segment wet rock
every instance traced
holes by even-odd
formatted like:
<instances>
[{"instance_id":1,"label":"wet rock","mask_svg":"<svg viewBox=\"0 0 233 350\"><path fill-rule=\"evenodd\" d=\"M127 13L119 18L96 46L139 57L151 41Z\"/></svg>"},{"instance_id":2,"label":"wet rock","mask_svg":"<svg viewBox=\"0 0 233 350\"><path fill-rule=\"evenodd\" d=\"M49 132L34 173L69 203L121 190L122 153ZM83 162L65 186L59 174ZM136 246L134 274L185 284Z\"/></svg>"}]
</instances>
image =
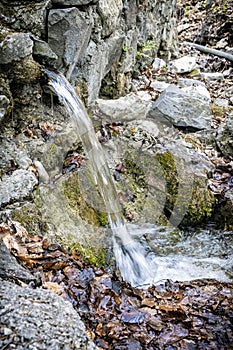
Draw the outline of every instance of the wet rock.
<instances>
[{"instance_id":1,"label":"wet rock","mask_svg":"<svg viewBox=\"0 0 233 350\"><path fill-rule=\"evenodd\" d=\"M30 347L32 343L35 350L81 349L85 350L93 350L97 348L91 341L86 334L84 325L77 313L69 302L64 300L51 292L39 289L24 288L10 282L0 280L0 290L2 315L1 318L1 325L6 330L4 338L1 338L0 343L1 348L5 348L6 344L13 343L16 348L20 350Z\"/></svg>"},{"instance_id":2,"label":"wet rock","mask_svg":"<svg viewBox=\"0 0 233 350\"><path fill-rule=\"evenodd\" d=\"M10 103L9 99L4 95L0 95L0 120L6 115L7 115Z\"/></svg>"},{"instance_id":3,"label":"wet rock","mask_svg":"<svg viewBox=\"0 0 233 350\"><path fill-rule=\"evenodd\" d=\"M210 216L212 212L215 200L208 188L208 177L215 167L206 156L201 153L201 142L195 141L195 137L188 139L189 134L183 139L178 132L172 132L172 127L169 132L167 127L161 128L155 119L146 119L142 120L130 121L123 129L122 135L118 136L116 141L113 137L112 141L115 145L115 150L106 155L111 168L113 160L116 164L120 158L126 170L124 174L121 174L121 181L116 182L121 202L126 213L131 213L135 223L143 223L147 222L164 224L168 223L176 227L180 224L185 225L200 223L205 218ZM133 201L128 200L127 195L127 191L133 194Z\"/></svg>"},{"instance_id":4,"label":"wet rock","mask_svg":"<svg viewBox=\"0 0 233 350\"><path fill-rule=\"evenodd\" d=\"M100 99L96 100L92 107L93 112L96 117L109 121L114 122L112 121L120 122L133 120L138 119L145 119L148 110L150 106L151 102L146 99L146 96L141 97L133 93L115 100L108 100Z\"/></svg>"},{"instance_id":5,"label":"wet rock","mask_svg":"<svg viewBox=\"0 0 233 350\"><path fill-rule=\"evenodd\" d=\"M166 90L164 90L157 100L153 104L147 114L147 117L154 119L157 121L167 125L174 125L178 127L184 128L201 129L207 129L211 127L211 116L209 103L210 101L210 96L208 91L205 87L201 86L194 86L183 88L179 88L174 85L170 85Z\"/></svg>"},{"instance_id":6,"label":"wet rock","mask_svg":"<svg viewBox=\"0 0 233 350\"><path fill-rule=\"evenodd\" d=\"M168 65L168 71L172 72L173 73L188 73L192 71L196 66L197 65L196 60L196 58L191 56L185 56L180 58L169 62Z\"/></svg>"},{"instance_id":7,"label":"wet rock","mask_svg":"<svg viewBox=\"0 0 233 350\"><path fill-rule=\"evenodd\" d=\"M18 61L28 56L32 53L33 46L33 42L30 37L31 36L27 33L11 33L13 34L8 34L1 43L0 46L0 60L1 64L7 64L11 63L15 61Z\"/></svg>"},{"instance_id":8,"label":"wet rock","mask_svg":"<svg viewBox=\"0 0 233 350\"><path fill-rule=\"evenodd\" d=\"M9 201L15 200L22 199L30 195L31 191L33 190L34 186L38 184L38 181L36 177L32 171L28 170L20 169L16 169L10 176L6 175L3 176L0 185L0 204L5 204L11 202Z\"/></svg>"}]
</instances>

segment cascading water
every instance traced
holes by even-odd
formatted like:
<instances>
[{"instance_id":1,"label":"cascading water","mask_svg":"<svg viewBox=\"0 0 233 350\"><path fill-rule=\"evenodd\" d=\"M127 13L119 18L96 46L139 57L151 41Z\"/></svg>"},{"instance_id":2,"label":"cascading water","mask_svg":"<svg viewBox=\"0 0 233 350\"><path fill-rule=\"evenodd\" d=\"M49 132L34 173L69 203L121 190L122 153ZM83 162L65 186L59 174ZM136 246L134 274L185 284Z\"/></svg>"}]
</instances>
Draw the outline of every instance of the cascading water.
<instances>
[{"instance_id":1,"label":"cascading water","mask_svg":"<svg viewBox=\"0 0 233 350\"><path fill-rule=\"evenodd\" d=\"M46 69L45 71L49 78L49 85L51 89L58 97L65 107L71 117L76 122L79 135L83 145L84 150L90 163L91 170L95 183L99 190L104 201L113 235L113 247L117 265L121 273L123 279L131 284L132 286L139 287L147 286L153 283L156 272L155 264L151 265L150 259L143 247L139 242L132 238L127 230L119 204L114 184L100 144L97 139L92 123L83 104L76 94L73 88L67 80L62 74L57 74Z\"/></svg>"}]
</instances>

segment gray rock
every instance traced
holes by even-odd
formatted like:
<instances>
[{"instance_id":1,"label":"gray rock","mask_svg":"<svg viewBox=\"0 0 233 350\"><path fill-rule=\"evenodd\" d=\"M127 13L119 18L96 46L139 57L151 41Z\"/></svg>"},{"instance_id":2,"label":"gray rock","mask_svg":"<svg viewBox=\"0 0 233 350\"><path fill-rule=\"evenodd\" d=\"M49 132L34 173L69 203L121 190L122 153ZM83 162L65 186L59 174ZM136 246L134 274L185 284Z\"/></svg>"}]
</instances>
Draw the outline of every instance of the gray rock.
<instances>
[{"instance_id":1,"label":"gray rock","mask_svg":"<svg viewBox=\"0 0 233 350\"><path fill-rule=\"evenodd\" d=\"M205 82L204 84L203 82L196 79L180 78L178 80L178 84L180 87L195 86L199 85L204 86L205 86Z\"/></svg>"},{"instance_id":2,"label":"gray rock","mask_svg":"<svg viewBox=\"0 0 233 350\"><path fill-rule=\"evenodd\" d=\"M99 0L98 5L98 12L100 16L101 20L104 24L102 30L102 37L108 37L116 30L119 25L120 18L123 8L123 1L121 0Z\"/></svg>"},{"instance_id":3,"label":"gray rock","mask_svg":"<svg viewBox=\"0 0 233 350\"><path fill-rule=\"evenodd\" d=\"M24 288L10 282L0 280L1 319L1 326L5 335L0 341L0 347L4 349L9 342L18 350L30 349L39 350L68 350L70 349L94 350L98 349L88 337L85 332L85 327L79 316L70 303L64 300L51 292L41 289L36 289Z\"/></svg>"},{"instance_id":4,"label":"gray rock","mask_svg":"<svg viewBox=\"0 0 233 350\"><path fill-rule=\"evenodd\" d=\"M48 44L58 57L58 67L64 67L67 69L71 66L75 65L80 58L85 54L85 50L90 39L92 24L93 24L91 20L85 18L85 14L74 7L70 8L60 9L53 9L49 11L48 20Z\"/></svg>"},{"instance_id":5,"label":"gray rock","mask_svg":"<svg viewBox=\"0 0 233 350\"><path fill-rule=\"evenodd\" d=\"M33 37L34 44L33 49L33 55L35 55L37 59L41 60L43 64L44 63L49 63L57 60L58 58L58 57L52 50L48 44L44 41Z\"/></svg>"},{"instance_id":6,"label":"gray rock","mask_svg":"<svg viewBox=\"0 0 233 350\"><path fill-rule=\"evenodd\" d=\"M181 89L174 85L170 85L167 89L163 91L159 97L151 107L147 114L147 117L156 119L159 122L169 125L169 126L174 125L180 127L198 129L207 129L211 127L211 116L209 103L210 101L210 96L207 89L205 87L201 86L182 88Z\"/></svg>"},{"instance_id":7,"label":"gray rock","mask_svg":"<svg viewBox=\"0 0 233 350\"><path fill-rule=\"evenodd\" d=\"M94 4L98 2L100 0L52 0L52 3L57 5L70 6L78 6L87 5L91 3L92 4Z\"/></svg>"},{"instance_id":8,"label":"gray rock","mask_svg":"<svg viewBox=\"0 0 233 350\"><path fill-rule=\"evenodd\" d=\"M87 84L88 96L88 103L92 102L100 96L98 95L115 98L129 92L131 72L146 65L147 61L151 64L161 46L165 58L170 51L175 51L175 31L171 28L175 27L174 6L175 1L171 0L162 5L150 0L146 6L139 9L140 5L133 1L112 0L108 1L104 0L91 2L91 6L87 6L79 10L79 4L89 5L89 1L70 0L66 2L62 0L55 0L57 5L76 6L72 8L55 9L49 10L48 25L48 43L59 58L57 67L64 72L69 79ZM137 53L139 41L143 51L141 57Z\"/></svg>"},{"instance_id":9,"label":"gray rock","mask_svg":"<svg viewBox=\"0 0 233 350\"><path fill-rule=\"evenodd\" d=\"M16 258L12 255L10 253L6 246L2 243L0 241L0 253L1 257L0 272L0 278L8 280L17 282L21 281L25 283L35 282L36 278L27 270L17 263L17 262Z\"/></svg>"},{"instance_id":10,"label":"gray rock","mask_svg":"<svg viewBox=\"0 0 233 350\"><path fill-rule=\"evenodd\" d=\"M121 54L124 37L118 33L114 33L116 35L109 38L96 44L95 42L91 40L87 49L86 56L82 61L81 64L83 75L88 83L89 104L98 98L101 85L103 79L114 65L115 65Z\"/></svg>"},{"instance_id":11,"label":"gray rock","mask_svg":"<svg viewBox=\"0 0 233 350\"><path fill-rule=\"evenodd\" d=\"M232 114L228 116L224 124L218 129L217 139L217 144L220 149L223 153L224 155L233 157L233 114Z\"/></svg>"},{"instance_id":12,"label":"gray rock","mask_svg":"<svg viewBox=\"0 0 233 350\"><path fill-rule=\"evenodd\" d=\"M214 104L221 107L227 107L229 105L229 101L227 99L217 98L214 100Z\"/></svg>"},{"instance_id":13,"label":"gray rock","mask_svg":"<svg viewBox=\"0 0 233 350\"><path fill-rule=\"evenodd\" d=\"M218 72L214 73L206 73L202 72L204 73L200 73L200 76L205 79L210 80L222 80L224 79L224 75L223 74Z\"/></svg>"},{"instance_id":14,"label":"gray rock","mask_svg":"<svg viewBox=\"0 0 233 350\"><path fill-rule=\"evenodd\" d=\"M195 68L197 64L196 62L196 58L191 56L185 56L180 58L169 62L168 65L168 71L172 72L173 73L185 73L190 72Z\"/></svg>"},{"instance_id":15,"label":"gray rock","mask_svg":"<svg viewBox=\"0 0 233 350\"><path fill-rule=\"evenodd\" d=\"M163 68L167 67L166 66L166 63L163 59L157 58L156 57L152 65L152 68L156 70Z\"/></svg>"},{"instance_id":16,"label":"gray rock","mask_svg":"<svg viewBox=\"0 0 233 350\"><path fill-rule=\"evenodd\" d=\"M6 175L2 176L2 180L0 183L0 204L5 204L11 201L11 200L15 200L22 199L30 194L34 187L34 186L38 184L38 181L36 177L32 171L28 170L20 169L16 169L10 176Z\"/></svg>"},{"instance_id":17,"label":"gray rock","mask_svg":"<svg viewBox=\"0 0 233 350\"><path fill-rule=\"evenodd\" d=\"M124 97L120 97L119 99L112 100L108 100L100 99L96 100L92 107L95 116L96 116L100 119L113 122L113 121L118 122L128 121L138 119L146 119L146 114L151 104L151 102L142 98L134 93L130 93Z\"/></svg>"},{"instance_id":18,"label":"gray rock","mask_svg":"<svg viewBox=\"0 0 233 350\"><path fill-rule=\"evenodd\" d=\"M0 121L8 112L8 110L10 103L9 99L4 95L0 95Z\"/></svg>"},{"instance_id":19,"label":"gray rock","mask_svg":"<svg viewBox=\"0 0 233 350\"><path fill-rule=\"evenodd\" d=\"M124 130L120 136L112 141L115 145L114 151L112 145L111 150L104 144L105 150L107 147L107 158L111 168L120 161L129 167L126 181L122 175L121 181L117 181L116 185L119 192L125 192L129 187L128 177L131 171L134 173L135 177L139 179L143 178L144 184L142 185L136 181L134 184L133 192L140 193L132 202L125 203L126 211L130 210L134 217L134 221L138 223L143 223L148 222L155 223L163 214L164 209L169 209L172 214L169 220L170 224L176 226L182 223L186 225L203 219L206 214L206 209L211 210L213 204L213 200L207 188L208 175L213 171L214 166L207 157L196 150L196 146L183 140L179 133L172 128L159 129L155 120L140 120L132 121L124 125Z\"/></svg>"},{"instance_id":20,"label":"gray rock","mask_svg":"<svg viewBox=\"0 0 233 350\"><path fill-rule=\"evenodd\" d=\"M44 36L46 33L45 22L46 24L46 12L49 6L51 6L50 0L34 0L36 1L28 0L21 1L13 0L9 1L7 0L3 0L0 2L6 4L3 6L1 6L1 12L4 18L4 22L8 24L8 28L12 29L16 32L26 32L31 33L39 37Z\"/></svg>"},{"instance_id":21,"label":"gray rock","mask_svg":"<svg viewBox=\"0 0 233 350\"><path fill-rule=\"evenodd\" d=\"M171 84L161 81L157 81L155 80L150 83L150 87L154 89L156 91L162 92L163 91L167 88L169 88L167 87Z\"/></svg>"},{"instance_id":22,"label":"gray rock","mask_svg":"<svg viewBox=\"0 0 233 350\"><path fill-rule=\"evenodd\" d=\"M33 42L30 37L31 36L27 33L11 33L13 34L8 34L1 43L0 46L0 63L3 64L7 64L11 63L15 61L18 61L28 56L32 53L33 46Z\"/></svg>"}]
</instances>

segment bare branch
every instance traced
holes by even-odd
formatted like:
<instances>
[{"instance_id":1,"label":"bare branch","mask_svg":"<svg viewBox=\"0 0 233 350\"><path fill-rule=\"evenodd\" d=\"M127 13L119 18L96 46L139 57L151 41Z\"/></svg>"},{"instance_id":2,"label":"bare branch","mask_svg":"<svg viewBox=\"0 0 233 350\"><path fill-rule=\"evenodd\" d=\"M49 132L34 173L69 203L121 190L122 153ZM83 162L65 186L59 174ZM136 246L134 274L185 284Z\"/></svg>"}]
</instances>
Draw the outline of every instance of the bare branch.
<instances>
[{"instance_id":1,"label":"bare branch","mask_svg":"<svg viewBox=\"0 0 233 350\"><path fill-rule=\"evenodd\" d=\"M214 55L217 56L224 58L233 62L233 55L219 50L214 49L201 45L190 42L185 41L184 44L186 44L192 46L198 50L205 53L209 53Z\"/></svg>"}]
</instances>

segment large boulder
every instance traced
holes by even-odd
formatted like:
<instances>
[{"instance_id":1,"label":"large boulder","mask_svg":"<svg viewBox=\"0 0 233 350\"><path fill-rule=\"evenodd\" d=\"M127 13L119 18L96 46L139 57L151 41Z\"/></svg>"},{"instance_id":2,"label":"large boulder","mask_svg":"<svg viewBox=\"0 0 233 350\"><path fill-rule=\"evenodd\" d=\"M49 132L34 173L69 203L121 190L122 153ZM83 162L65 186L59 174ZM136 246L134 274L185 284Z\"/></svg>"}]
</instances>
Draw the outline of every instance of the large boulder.
<instances>
[{"instance_id":1,"label":"large boulder","mask_svg":"<svg viewBox=\"0 0 233 350\"><path fill-rule=\"evenodd\" d=\"M120 200L127 218L138 223L144 223L146 222L168 224L172 225L176 227L181 224L188 225L199 223L211 215L215 200L208 188L208 177L213 170L214 166L210 161L201 151L197 151L195 143L187 142L176 132L173 133L171 129L165 133L159 128L154 120L150 119L146 119L129 122L123 126L122 136L108 142L104 145L109 165L113 173L117 171L116 182Z\"/></svg>"},{"instance_id":2,"label":"large boulder","mask_svg":"<svg viewBox=\"0 0 233 350\"><path fill-rule=\"evenodd\" d=\"M182 128L187 128L197 130L206 129L210 129L211 125L210 100L210 96L208 90L203 86L199 85L180 88L174 85L170 85L164 90L148 111L147 117L155 119L155 121L171 126L173 125Z\"/></svg>"},{"instance_id":3,"label":"large boulder","mask_svg":"<svg viewBox=\"0 0 233 350\"><path fill-rule=\"evenodd\" d=\"M97 350L97 348L89 338L85 332L85 327L77 313L69 302L62 299L62 297L56 295L51 292L41 289L33 289L29 287L22 287L8 281L4 281L0 279L0 294L2 315L1 316L1 326L5 335L0 341L0 345L2 349L9 343L13 343L15 348L21 350L29 348L33 345L33 349L38 350L45 350L49 349L54 350L63 349L67 349Z\"/></svg>"}]
</instances>

